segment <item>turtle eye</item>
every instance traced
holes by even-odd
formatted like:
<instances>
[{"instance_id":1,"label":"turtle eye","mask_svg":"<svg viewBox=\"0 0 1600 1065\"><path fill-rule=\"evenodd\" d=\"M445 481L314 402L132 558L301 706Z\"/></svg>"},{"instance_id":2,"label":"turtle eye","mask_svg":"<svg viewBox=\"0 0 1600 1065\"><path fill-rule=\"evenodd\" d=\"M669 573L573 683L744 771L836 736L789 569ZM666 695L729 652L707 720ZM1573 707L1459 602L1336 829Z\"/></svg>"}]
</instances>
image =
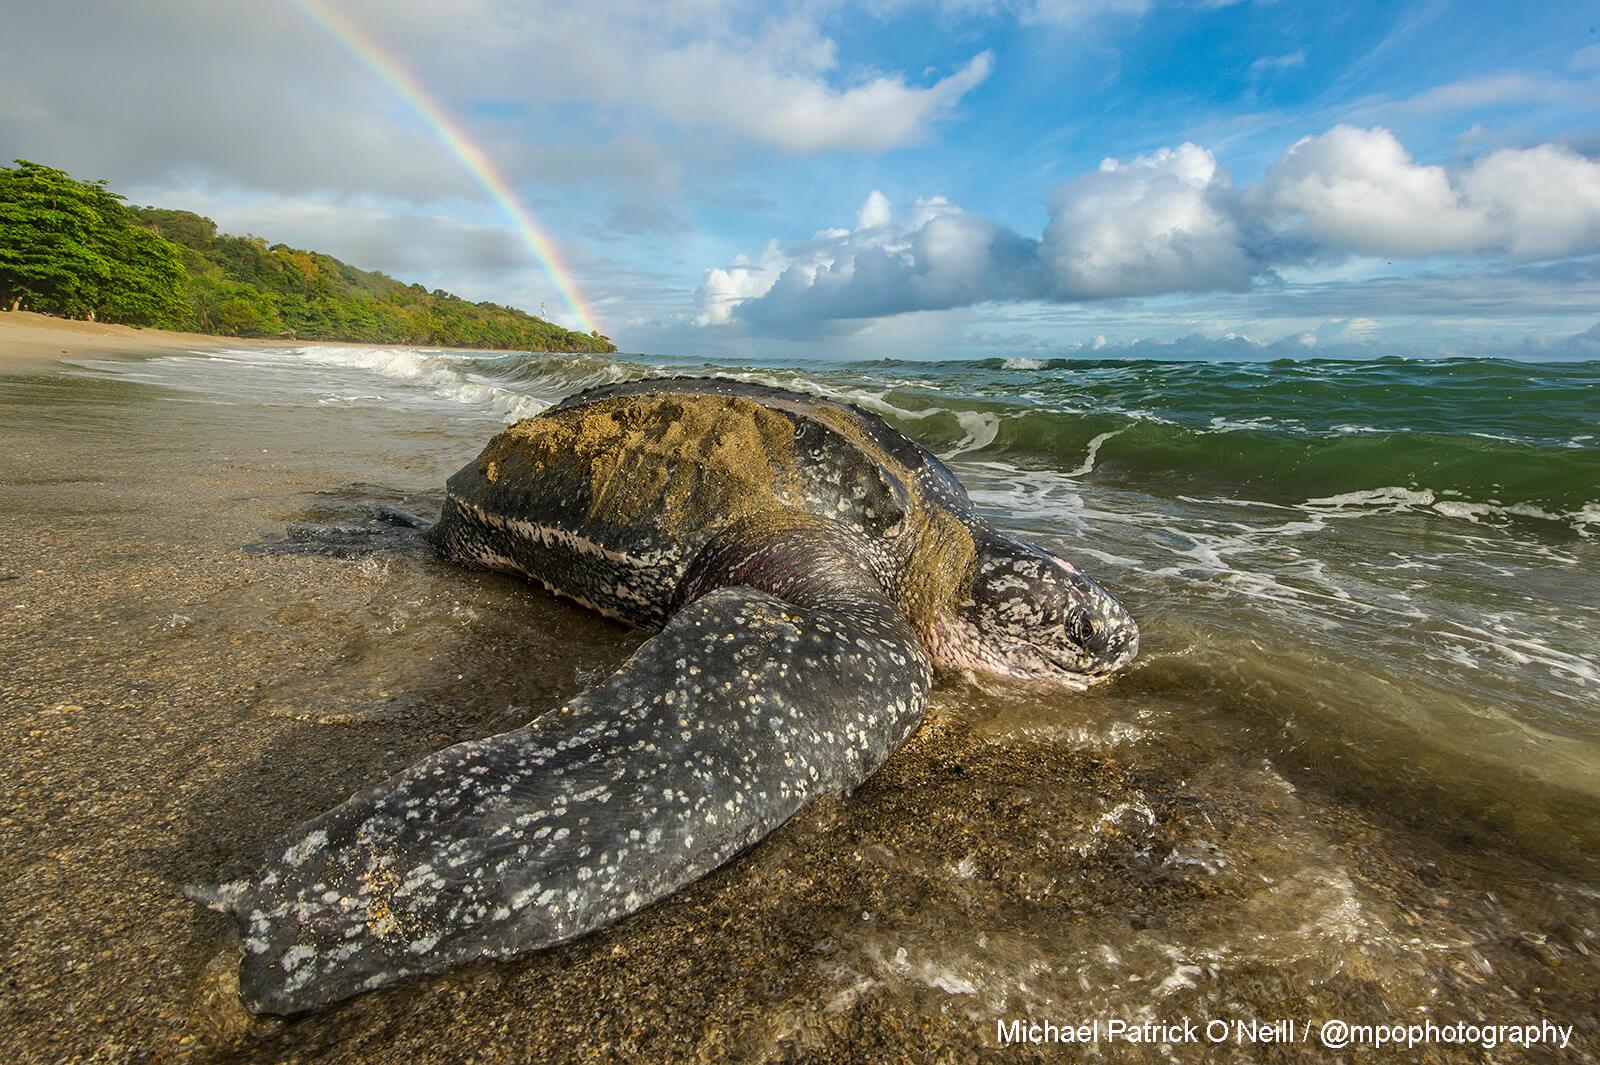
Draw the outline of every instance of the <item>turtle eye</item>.
<instances>
[{"instance_id":1,"label":"turtle eye","mask_svg":"<svg viewBox=\"0 0 1600 1065\"><path fill-rule=\"evenodd\" d=\"M1067 619L1064 626L1068 635L1080 646L1087 646L1096 634L1097 628L1093 619L1087 611L1074 611Z\"/></svg>"}]
</instances>

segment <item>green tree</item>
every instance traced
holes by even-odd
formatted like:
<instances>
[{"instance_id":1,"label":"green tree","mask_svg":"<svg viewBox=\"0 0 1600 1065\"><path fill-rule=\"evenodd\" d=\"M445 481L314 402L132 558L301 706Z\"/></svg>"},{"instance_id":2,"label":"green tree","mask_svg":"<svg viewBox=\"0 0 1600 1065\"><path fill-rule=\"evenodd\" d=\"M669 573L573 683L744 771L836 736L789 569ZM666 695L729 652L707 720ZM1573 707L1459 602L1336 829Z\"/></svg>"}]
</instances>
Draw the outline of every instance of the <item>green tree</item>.
<instances>
[{"instance_id":1,"label":"green tree","mask_svg":"<svg viewBox=\"0 0 1600 1065\"><path fill-rule=\"evenodd\" d=\"M256 336L262 334L263 322L261 314L254 304L247 298L236 296L225 300L217 307L217 332L229 335Z\"/></svg>"},{"instance_id":2,"label":"green tree","mask_svg":"<svg viewBox=\"0 0 1600 1065\"><path fill-rule=\"evenodd\" d=\"M162 237L186 248L199 251L208 249L217 236L217 224L211 219L188 211L165 209L153 207L132 207L132 211L146 226Z\"/></svg>"},{"instance_id":3,"label":"green tree","mask_svg":"<svg viewBox=\"0 0 1600 1065\"><path fill-rule=\"evenodd\" d=\"M8 306L20 301L33 308L82 317L91 309L90 298L107 266L90 246L91 235L100 221L83 187L62 172L19 160L16 168L0 169L0 297Z\"/></svg>"},{"instance_id":4,"label":"green tree","mask_svg":"<svg viewBox=\"0 0 1600 1065\"><path fill-rule=\"evenodd\" d=\"M187 277L179 248L150 231L124 203L101 182L81 182L56 169L20 160L12 168L0 168L0 301L8 306L24 303L34 309L72 317L93 317L132 324L179 325L185 321Z\"/></svg>"}]
</instances>

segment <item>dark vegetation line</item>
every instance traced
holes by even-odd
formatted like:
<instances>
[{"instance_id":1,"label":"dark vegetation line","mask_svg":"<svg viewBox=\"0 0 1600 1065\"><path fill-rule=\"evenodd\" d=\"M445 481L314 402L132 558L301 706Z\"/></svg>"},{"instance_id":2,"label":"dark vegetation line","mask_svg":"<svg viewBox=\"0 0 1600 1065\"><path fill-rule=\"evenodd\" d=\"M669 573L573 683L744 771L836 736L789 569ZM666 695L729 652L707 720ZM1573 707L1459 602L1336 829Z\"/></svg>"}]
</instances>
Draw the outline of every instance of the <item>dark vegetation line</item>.
<instances>
[{"instance_id":1,"label":"dark vegetation line","mask_svg":"<svg viewBox=\"0 0 1600 1065\"><path fill-rule=\"evenodd\" d=\"M568 330L515 308L465 300L444 291L401 282L379 272L363 271L324 254L219 233L213 220L187 211L129 205L103 181L81 181L60 170L18 159L14 167L0 168L0 307L29 309L59 316L221 335L515 350L611 352L617 350L607 337Z\"/></svg>"}]
</instances>

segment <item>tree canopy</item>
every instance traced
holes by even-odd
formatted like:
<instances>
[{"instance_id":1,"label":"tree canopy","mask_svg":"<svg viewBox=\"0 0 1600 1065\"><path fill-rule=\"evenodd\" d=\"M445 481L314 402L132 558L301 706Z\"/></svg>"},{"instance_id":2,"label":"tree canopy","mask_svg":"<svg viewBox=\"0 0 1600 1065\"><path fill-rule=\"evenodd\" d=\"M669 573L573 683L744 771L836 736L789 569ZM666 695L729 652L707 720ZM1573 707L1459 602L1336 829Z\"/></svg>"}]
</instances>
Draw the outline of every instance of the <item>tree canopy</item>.
<instances>
[{"instance_id":1,"label":"tree canopy","mask_svg":"<svg viewBox=\"0 0 1600 1065\"><path fill-rule=\"evenodd\" d=\"M82 182L59 170L18 159L14 168L0 168L0 302L58 315L244 337L271 337L516 350L613 351L616 347L604 336L571 331L517 309L486 302L478 303L353 267L327 255L269 243L258 237L220 234L214 221L187 211L128 205L102 181Z\"/></svg>"},{"instance_id":2,"label":"tree canopy","mask_svg":"<svg viewBox=\"0 0 1600 1065\"><path fill-rule=\"evenodd\" d=\"M135 213L101 182L81 182L58 170L19 160L17 167L0 169L0 299L8 305L20 301L36 309L78 318L87 317L139 325L172 325L182 323L188 306L188 277L181 260L180 249L143 225Z\"/></svg>"}]
</instances>

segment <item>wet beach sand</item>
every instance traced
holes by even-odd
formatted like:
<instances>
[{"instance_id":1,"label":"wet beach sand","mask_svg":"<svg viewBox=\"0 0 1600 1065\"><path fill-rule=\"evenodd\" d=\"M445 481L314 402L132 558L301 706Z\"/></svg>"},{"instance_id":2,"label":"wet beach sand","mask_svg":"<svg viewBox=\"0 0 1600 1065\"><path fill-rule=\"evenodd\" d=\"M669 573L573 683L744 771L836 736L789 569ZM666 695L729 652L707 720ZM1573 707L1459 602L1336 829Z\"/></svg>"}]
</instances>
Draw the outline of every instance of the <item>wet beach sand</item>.
<instances>
[{"instance_id":1,"label":"wet beach sand","mask_svg":"<svg viewBox=\"0 0 1600 1065\"><path fill-rule=\"evenodd\" d=\"M298 521L360 522L367 501L431 513L444 480L501 424L488 413L437 414L263 402L206 403L158 385L85 376L36 352L0 363L0 927L7 950L0 1007L0 1060L21 1062L882 1061L1075 1060L1077 1047L999 1046L995 1021L1182 1021L1573 1024L1570 1047L1418 1047L1407 1061L1600 1061L1600 903L1585 807L1539 837L1577 842L1541 848L1484 812L1393 801L1408 782L1339 777L1321 759L1265 756L1279 724L1194 685L1165 655L1181 642L1181 619L1129 603L1145 623L1147 665L1091 694L1046 697L957 677L945 678L922 730L858 793L813 807L730 867L602 934L513 963L476 966L369 995L301 1020L251 1018L232 996L238 945L229 920L186 899L182 889L244 875L280 833L441 746L511 728L600 679L643 638L509 578L450 567L404 545L340 560L257 552ZM1098 1045L1102 1061L1328 1060L1315 1035L1304 1045ZM78 343L61 333L70 358L136 357L155 349L117 340ZM31 353L1 329L0 352Z\"/></svg>"}]
</instances>

